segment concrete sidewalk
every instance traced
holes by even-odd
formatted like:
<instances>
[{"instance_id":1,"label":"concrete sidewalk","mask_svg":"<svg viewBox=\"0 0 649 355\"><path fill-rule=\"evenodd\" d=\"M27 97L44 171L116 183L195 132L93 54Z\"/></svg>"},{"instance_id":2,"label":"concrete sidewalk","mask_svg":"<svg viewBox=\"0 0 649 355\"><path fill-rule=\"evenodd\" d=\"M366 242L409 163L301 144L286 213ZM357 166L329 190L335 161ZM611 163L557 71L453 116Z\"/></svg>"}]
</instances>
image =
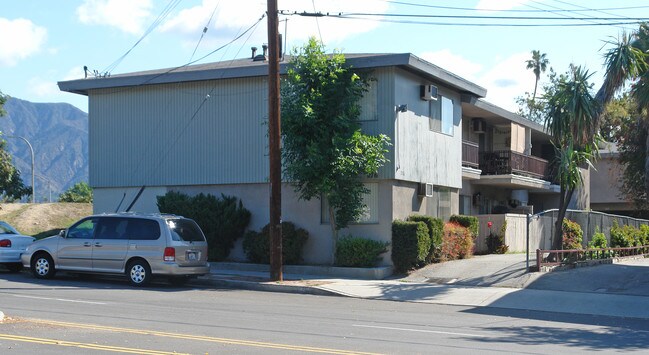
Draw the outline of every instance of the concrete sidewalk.
<instances>
[{"instance_id":1,"label":"concrete sidewalk","mask_svg":"<svg viewBox=\"0 0 649 355\"><path fill-rule=\"evenodd\" d=\"M218 262L210 274L195 281L196 284L254 290L340 296L368 299L478 307L486 307L633 318L649 319L649 259L637 260L615 265L608 265L549 273L521 273L519 269L524 266L524 256L503 256L500 261L512 265L504 268L492 259L491 268L480 265L489 260L478 257L464 262L475 264L467 274L466 268L451 264L441 267L449 270L425 270L401 279L377 280L366 280L313 275L293 274L284 273L284 282L269 282L269 272L257 271L245 271L219 268ZM602 288L601 285L617 285L612 288ZM523 257L523 266L517 258ZM493 274L496 267L501 273ZM453 275L450 270L455 270L458 274Z\"/></svg>"}]
</instances>

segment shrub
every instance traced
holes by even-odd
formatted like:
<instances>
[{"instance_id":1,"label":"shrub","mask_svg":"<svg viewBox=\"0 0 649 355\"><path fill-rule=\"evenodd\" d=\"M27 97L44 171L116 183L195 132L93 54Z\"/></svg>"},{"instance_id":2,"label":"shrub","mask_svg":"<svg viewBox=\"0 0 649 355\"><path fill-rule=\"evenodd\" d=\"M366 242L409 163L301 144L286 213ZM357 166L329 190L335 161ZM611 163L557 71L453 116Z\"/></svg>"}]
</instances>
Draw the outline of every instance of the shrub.
<instances>
[{"instance_id":1,"label":"shrub","mask_svg":"<svg viewBox=\"0 0 649 355\"><path fill-rule=\"evenodd\" d=\"M505 235L507 226L507 222L505 221L502 226L499 234L495 234L491 232L490 233L486 240L487 244L488 252L491 254L505 254L508 250L508 245L505 244Z\"/></svg>"},{"instance_id":2,"label":"shrub","mask_svg":"<svg viewBox=\"0 0 649 355\"><path fill-rule=\"evenodd\" d=\"M72 186L59 196L59 202L84 203L91 203L93 200L93 192L91 187L85 182L80 182Z\"/></svg>"},{"instance_id":3,"label":"shrub","mask_svg":"<svg viewBox=\"0 0 649 355\"><path fill-rule=\"evenodd\" d=\"M439 259L441 255L442 239L443 229L444 223L441 219L423 215L410 215L407 220L414 222L421 222L425 223L429 231L429 235L431 239L431 245L426 261L429 263Z\"/></svg>"},{"instance_id":4,"label":"shrub","mask_svg":"<svg viewBox=\"0 0 649 355\"><path fill-rule=\"evenodd\" d=\"M640 245L644 246L649 245L649 225L644 224L639 226L639 241Z\"/></svg>"},{"instance_id":5,"label":"shrub","mask_svg":"<svg viewBox=\"0 0 649 355\"><path fill-rule=\"evenodd\" d=\"M413 267L423 265L425 262L430 250L431 240L429 234L428 228L424 222L415 222L395 220L392 225L392 261L397 272L405 272Z\"/></svg>"},{"instance_id":6,"label":"shrub","mask_svg":"<svg viewBox=\"0 0 649 355\"><path fill-rule=\"evenodd\" d=\"M235 240L243 236L245 229L249 223L251 214L236 197L223 195L219 198L209 194L208 195L200 194L192 197L179 192L170 191L166 195L157 197L158 210L162 213L169 213L183 216L195 220L205 234L208 244L208 253L210 260L223 260L228 256Z\"/></svg>"},{"instance_id":7,"label":"shrub","mask_svg":"<svg viewBox=\"0 0 649 355\"><path fill-rule=\"evenodd\" d=\"M336 253L335 257L337 266L352 267L374 267L381 260L380 255L387 252L388 242L384 242L352 236L347 236L338 240L336 247Z\"/></svg>"},{"instance_id":8,"label":"shrub","mask_svg":"<svg viewBox=\"0 0 649 355\"><path fill-rule=\"evenodd\" d=\"M629 247L634 246L636 241L634 237L634 228L627 225L620 227L615 220L614 223L610 230L611 242L611 247Z\"/></svg>"},{"instance_id":9,"label":"shrub","mask_svg":"<svg viewBox=\"0 0 649 355\"><path fill-rule=\"evenodd\" d=\"M604 233L597 231L593 236L591 240L588 244L588 248L591 249L603 249L608 247L607 239Z\"/></svg>"},{"instance_id":10,"label":"shrub","mask_svg":"<svg viewBox=\"0 0 649 355\"><path fill-rule=\"evenodd\" d=\"M451 260L468 258L472 256L474 243L473 238L469 229L456 223L449 222L444 225L442 248L442 254L441 256L442 260Z\"/></svg>"},{"instance_id":11,"label":"shrub","mask_svg":"<svg viewBox=\"0 0 649 355\"><path fill-rule=\"evenodd\" d=\"M456 215L452 215L448 221L451 222L456 223L464 227L468 228L474 239L478 236L479 226L479 222L478 218L474 216Z\"/></svg>"},{"instance_id":12,"label":"shrub","mask_svg":"<svg viewBox=\"0 0 649 355\"><path fill-rule=\"evenodd\" d=\"M301 228L297 228L292 222L281 222L282 234L282 260L283 264L298 264L302 262L302 254L303 248L309 236L307 231ZM270 228L268 223L260 232L249 231L245 234L243 242L243 248L248 260L254 263L265 264L270 264Z\"/></svg>"},{"instance_id":13,"label":"shrub","mask_svg":"<svg viewBox=\"0 0 649 355\"><path fill-rule=\"evenodd\" d=\"M583 232L579 224L568 219L564 218L563 221L563 228L562 247L564 250L573 249L582 249Z\"/></svg>"}]
</instances>

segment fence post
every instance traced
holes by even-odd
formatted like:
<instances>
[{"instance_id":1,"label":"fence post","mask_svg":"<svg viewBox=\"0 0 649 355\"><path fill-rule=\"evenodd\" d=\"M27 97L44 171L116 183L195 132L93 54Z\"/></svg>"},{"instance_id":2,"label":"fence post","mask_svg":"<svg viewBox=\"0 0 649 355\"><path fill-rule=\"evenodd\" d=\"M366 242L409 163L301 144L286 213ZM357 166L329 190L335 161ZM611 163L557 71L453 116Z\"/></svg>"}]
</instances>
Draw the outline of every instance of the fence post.
<instances>
[{"instance_id":1,"label":"fence post","mask_svg":"<svg viewBox=\"0 0 649 355\"><path fill-rule=\"evenodd\" d=\"M536 259L537 271L540 272L541 270L541 262L542 254L540 249L537 249L536 252Z\"/></svg>"},{"instance_id":2,"label":"fence post","mask_svg":"<svg viewBox=\"0 0 649 355\"><path fill-rule=\"evenodd\" d=\"M526 271L528 274L530 270L529 265L530 261L529 263L530 234L530 230L531 214L527 213L529 214L526 214L526 242Z\"/></svg>"}]
</instances>

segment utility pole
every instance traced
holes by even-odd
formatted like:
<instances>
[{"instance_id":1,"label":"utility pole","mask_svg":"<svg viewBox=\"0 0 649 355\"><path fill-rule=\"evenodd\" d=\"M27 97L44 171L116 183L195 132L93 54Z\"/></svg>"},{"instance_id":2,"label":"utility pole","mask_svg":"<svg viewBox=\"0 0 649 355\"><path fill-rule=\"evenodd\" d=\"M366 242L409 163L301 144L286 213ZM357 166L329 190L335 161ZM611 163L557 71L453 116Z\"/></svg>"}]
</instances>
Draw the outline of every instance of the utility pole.
<instances>
[{"instance_id":1,"label":"utility pole","mask_svg":"<svg viewBox=\"0 0 649 355\"><path fill-rule=\"evenodd\" d=\"M282 281L282 239L281 216L281 159L280 144L281 140L280 99L279 62L279 42L277 0L267 0L267 6L268 42L269 46L268 59L269 76L268 80L269 86L269 127L270 203L270 221L269 225L270 243L270 280L275 281Z\"/></svg>"}]
</instances>

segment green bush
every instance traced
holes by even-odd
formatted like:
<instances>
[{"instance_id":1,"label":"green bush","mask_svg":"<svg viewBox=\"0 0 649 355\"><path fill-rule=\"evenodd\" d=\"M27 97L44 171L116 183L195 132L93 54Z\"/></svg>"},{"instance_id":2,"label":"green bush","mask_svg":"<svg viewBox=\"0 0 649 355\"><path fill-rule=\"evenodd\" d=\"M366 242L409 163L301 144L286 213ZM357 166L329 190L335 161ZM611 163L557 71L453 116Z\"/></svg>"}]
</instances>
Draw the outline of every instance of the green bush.
<instances>
[{"instance_id":1,"label":"green bush","mask_svg":"<svg viewBox=\"0 0 649 355\"><path fill-rule=\"evenodd\" d=\"M591 240L588 244L588 248L591 249L603 249L608 247L607 239L604 233L597 231L593 236Z\"/></svg>"},{"instance_id":2,"label":"green bush","mask_svg":"<svg viewBox=\"0 0 649 355\"><path fill-rule=\"evenodd\" d=\"M179 192L170 191L165 196L157 196L157 203L159 212L180 215L195 220L203 231L207 239L209 259L213 261L224 260L229 254L235 240L243 236L245 230L249 223L251 214L236 197L223 195L219 198L209 194L200 194L192 197Z\"/></svg>"},{"instance_id":3,"label":"green bush","mask_svg":"<svg viewBox=\"0 0 649 355\"><path fill-rule=\"evenodd\" d=\"M84 203L91 203L93 200L93 191L91 187L85 182L80 182L72 186L59 196L59 202Z\"/></svg>"},{"instance_id":4,"label":"green bush","mask_svg":"<svg viewBox=\"0 0 649 355\"><path fill-rule=\"evenodd\" d=\"M416 222L421 222L425 223L429 231L429 235L431 239L431 246L427 258L426 262L430 263L431 262L439 260L441 256L442 238L444 222L441 219L423 215L412 215L408 217L407 221Z\"/></svg>"},{"instance_id":5,"label":"green bush","mask_svg":"<svg viewBox=\"0 0 649 355\"><path fill-rule=\"evenodd\" d=\"M564 250L579 249L583 249L582 243L583 239L583 232L580 225L577 223L568 219L564 218L563 222L563 226L562 247Z\"/></svg>"},{"instance_id":6,"label":"green bush","mask_svg":"<svg viewBox=\"0 0 649 355\"><path fill-rule=\"evenodd\" d=\"M307 231L301 228L297 228L292 222L282 222L281 226L282 230L282 258L283 264L298 264L302 262L302 256L303 248L307 240L309 235ZM243 248L248 260L254 263L265 264L270 264L270 228L268 223L261 232L249 231L245 234L243 242Z\"/></svg>"},{"instance_id":7,"label":"green bush","mask_svg":"<svg viewBox=\"0 0 649 355\"><path fill-rule=\"evenodd\" d=\"M444 225L443 241L442 246L442 254L441 256L442 260L452 260L469 258L473 255L474 239L468 228L453 222L449 222Z\"/></svg>"},{"instance_id":8,"label":"green bush","mask_svg":"<svg viewBox=\"0 0 649 355\"><path fill-rule=\"evenodd\" d=\"M388 242L384 242L363 238L350 236L346 236L338 240L336 247L336 253L335 257L337 266L350 267L375 267L381 259L380 255L387 252Z\"/></svg>"},{"instance_id":9,"label":"green bush","mask_svg":"<svg viewBox=\"0 0 649 355\"><path fill-rule=\"evenodd\" d=\"M416 266L420 266L424 264L430 251L431 241L428 228L424 222L415 222L395 220L392 225L392 261L397 272L404 272Z\"/></svg>"},{"instance_id":10,"label":"green bush","mask_svg":"<svg viewBox=\"0 0 649 355\"><path fill-rule=\"evenodd\" d=\"M468 228L471 234L474 239L478 236L479 228L479 222L478 218L474 216L456 215L452 215L449 220L449 222L456 223L466 228Z\"/></svg>"},{"instance_id":11,"label":"green bush","mask_svg":"<svg viewBox=\"0 0 649 355\"><path fill-rule=\"evenodd\" d=\"M639 226L639 243L638 245L644 246L649 245L649 225L644 224Z\"/></svg>"},{"instance_id":12,"label":"green bush","mask_svg":"<svg viewBox=\"0 0 649 355\"><path fill-rule=\"evenodd\" d=\"M615 220L614 223L610 230L611 242L611 247L633 247L636 243L637 235L640 231L631 226L625 225L620 227Z\"/></svg>"},{"instance_id":13,"label":"green bush","mask_svg":"<svg viewBox=\"0 0 649 355\"><path fill-rule=\"evenodd\" d=\"M488 253L493 254L505 254L508 250L508 245L505 244L505 236L507 225L506 219L502 226L499 234L495 234L491 232L490 233L486 240L487 243Z\"/></svg>"}]
</instances>

